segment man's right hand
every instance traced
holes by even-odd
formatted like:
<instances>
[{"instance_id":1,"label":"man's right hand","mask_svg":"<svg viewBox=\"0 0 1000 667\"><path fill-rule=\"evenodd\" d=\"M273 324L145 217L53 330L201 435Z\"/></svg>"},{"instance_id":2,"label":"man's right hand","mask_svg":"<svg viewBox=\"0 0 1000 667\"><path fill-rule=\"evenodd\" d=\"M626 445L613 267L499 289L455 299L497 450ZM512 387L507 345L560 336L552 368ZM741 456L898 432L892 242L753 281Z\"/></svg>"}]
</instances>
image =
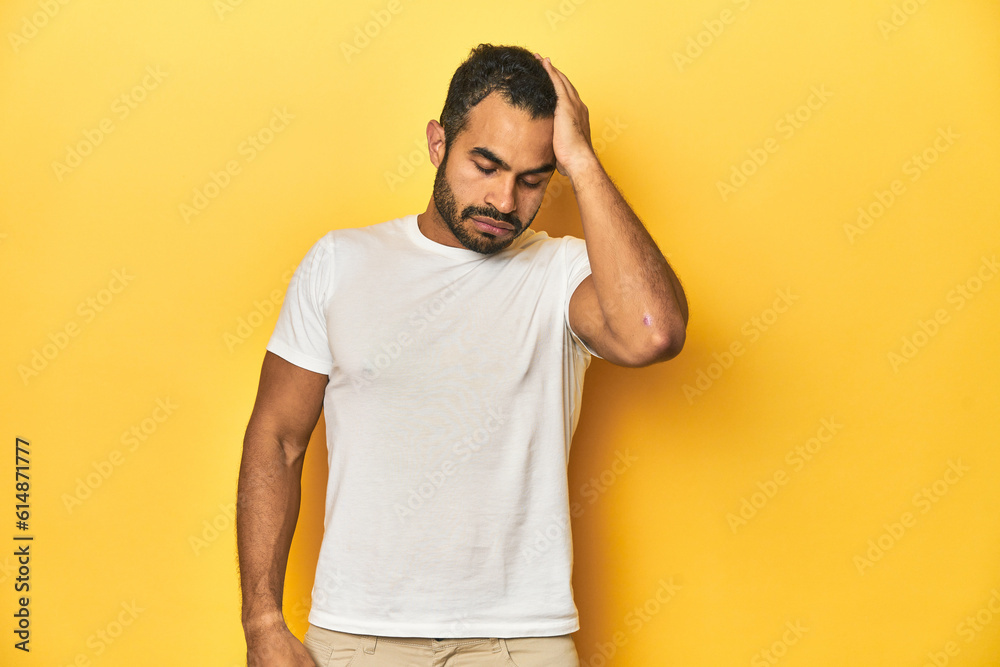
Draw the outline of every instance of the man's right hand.
<instances>
[{"instance_id":1,"label":"man's right hand","mask_svg":"<svg viewBox=\"0 0 1000 667\"><path fill-rule=\"evenodd\" d=\"M303 369L267 350L263 363L257 398L245 435L238 482L236 509L236 527L242 602L241 618L247 645L248 667L316 667L304 645L291 634L282 615L282 595L286 566L300 506L302 464L309 440L321 412L328 376Z\"/></svg>"},{"instance_id":2,"label":"man's right hand","mask_svg":"<svg viewBox=\"0 0 1000 667\"><path fill-rule=\"evenodd\" d=\"M247 667L316 667L315 663L302 642L295 637L283 622L268 628L252 631L246 631L247 649Z\"/></svg>"}]
</instances>

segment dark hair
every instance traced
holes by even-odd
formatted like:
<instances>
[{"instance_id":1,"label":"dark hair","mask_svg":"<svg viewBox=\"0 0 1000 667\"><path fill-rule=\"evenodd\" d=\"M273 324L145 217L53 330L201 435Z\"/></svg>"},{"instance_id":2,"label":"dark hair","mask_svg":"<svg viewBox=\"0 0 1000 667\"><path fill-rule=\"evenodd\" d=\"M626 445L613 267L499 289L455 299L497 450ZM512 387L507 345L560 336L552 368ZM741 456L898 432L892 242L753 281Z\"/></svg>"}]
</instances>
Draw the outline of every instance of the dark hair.
<instances>
[{"instance_id":1,"label":"dark hair","mask_svg":"<svg viewBox=\"0 0 1000 667\"><path fill-rule=\"evenodd\" d=\"M519 46L497 46L483 43L472 49L469 56L456 70L451 80L439 123L444 127L446 153L453 141L464 129L471 109L494 91L499 92L508 104L528 112L535 119L554 116L557 100L557 95L549 75L539 60L528 50Z\"/></svg>"}]
</instances>

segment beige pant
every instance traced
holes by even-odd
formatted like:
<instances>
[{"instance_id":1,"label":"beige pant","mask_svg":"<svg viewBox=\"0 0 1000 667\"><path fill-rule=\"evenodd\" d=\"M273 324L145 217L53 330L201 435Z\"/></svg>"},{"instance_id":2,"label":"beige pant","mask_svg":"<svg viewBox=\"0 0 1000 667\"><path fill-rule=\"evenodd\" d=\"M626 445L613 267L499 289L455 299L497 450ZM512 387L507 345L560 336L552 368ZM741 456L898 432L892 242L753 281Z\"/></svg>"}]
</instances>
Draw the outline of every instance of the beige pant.
<instances>
[{"instance_id":1,"label":"beige pant","mask_svg":"<svg viewBox=\"0 0 1000 667\"><path fill-rule=\"evenodd\" d=\"M579 667L579 660L571 634L541 637L443 639L390 637L354 634L323 628L310 624L304 637L303 643L318 667Z\"/></svg>"}]
</instances>

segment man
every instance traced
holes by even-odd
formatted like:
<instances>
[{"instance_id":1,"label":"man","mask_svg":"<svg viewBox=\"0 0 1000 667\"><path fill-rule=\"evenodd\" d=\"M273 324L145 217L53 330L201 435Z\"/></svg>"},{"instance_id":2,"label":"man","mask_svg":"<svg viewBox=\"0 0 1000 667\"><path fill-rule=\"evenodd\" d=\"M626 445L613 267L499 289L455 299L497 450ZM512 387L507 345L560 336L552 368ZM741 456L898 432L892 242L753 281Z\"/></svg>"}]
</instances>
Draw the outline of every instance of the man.
<instances>
[{"instance_id":1,"label":"man","mask_svg":"<svg viewBox=\"0 0 1000 667\"><path fill-rule=\"evenodd\" d=\"M295 272L264 358L257 398L246 433L238 487L237 530L248 665L500 665L561 667L580 664L570 634L580 628L571 589L572 557L566 466L581 401L584 374L593 354L620 366L639 367L670 359L682 349L688 315L684 291L657 246L604 171L591 147L588 111L570 81L547 60L522 48L481 44L452 77L442 117L427 124L428 150L438 173L426 212L374 225L330 231L311 248ZM324 530L306 636L300 644L281 617L284 574L299 507L302 459L312 431L325 407L330 469ZM554 238L528 228L540 207L547 183L556 169L572 181L586 238Z\"/></svg>"}]
</instances>

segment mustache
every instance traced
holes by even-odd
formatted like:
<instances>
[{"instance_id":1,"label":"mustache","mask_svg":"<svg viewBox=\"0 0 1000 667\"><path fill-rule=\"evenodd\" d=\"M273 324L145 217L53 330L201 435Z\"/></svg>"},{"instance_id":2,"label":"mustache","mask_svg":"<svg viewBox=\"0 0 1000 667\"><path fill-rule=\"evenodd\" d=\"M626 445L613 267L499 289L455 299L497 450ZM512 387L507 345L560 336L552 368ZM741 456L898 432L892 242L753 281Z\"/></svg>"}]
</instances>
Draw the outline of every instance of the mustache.
<instances>
[{"instance_id":1,"label":"mustache","mask_svg":"<svg viewBox=\"0 0 1000 667\"><path fill-rule=\"evenodd\" d=\"M473 207L467 207L463 212L463 218L470 218L474 216L489 218L507 223L511 225L517 230L521 228L520 220L513 214L503 214L495 210L486 210Z\"/></svg>"}]
</instances>

